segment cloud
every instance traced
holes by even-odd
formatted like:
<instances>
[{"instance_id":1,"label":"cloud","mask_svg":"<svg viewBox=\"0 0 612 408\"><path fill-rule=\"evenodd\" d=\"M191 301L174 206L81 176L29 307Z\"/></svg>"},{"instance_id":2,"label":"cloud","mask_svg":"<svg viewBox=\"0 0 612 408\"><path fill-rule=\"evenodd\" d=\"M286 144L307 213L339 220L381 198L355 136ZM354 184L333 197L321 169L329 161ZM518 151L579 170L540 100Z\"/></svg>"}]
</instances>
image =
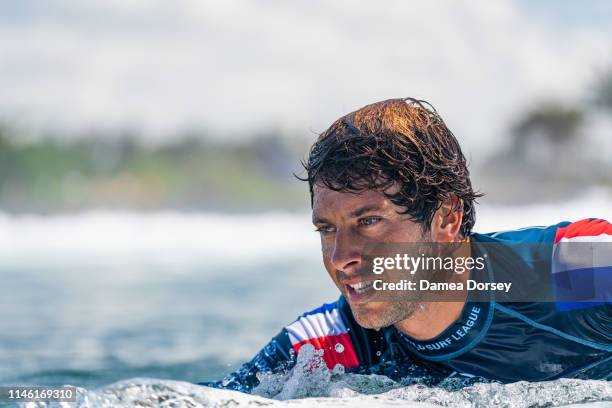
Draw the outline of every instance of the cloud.
<instances>
[{"instance_id":1,"label":"cloud","mask_svg":"<svg viewBox=\"0 0 612 408\"><path fill-rule=\"evenodd\" d=\"M321 131L338 116L375 100L414 95L431 101L443 115L453 130L473 151L485 151L498 142L509 121L525 105L550 94L565 98L579 98L597 66L606 61L609 35L597 27L569 29L531 18L523 7L509 1L416 2L334 1L181 1L60 1L52 3L18 2L3 13L0 36L0 114L18 116L30 122L80 128L137 126L161 135L183 127L202 126L221 131L239 131L272 126L304 132Z\"/></svg>"}]
</instances>

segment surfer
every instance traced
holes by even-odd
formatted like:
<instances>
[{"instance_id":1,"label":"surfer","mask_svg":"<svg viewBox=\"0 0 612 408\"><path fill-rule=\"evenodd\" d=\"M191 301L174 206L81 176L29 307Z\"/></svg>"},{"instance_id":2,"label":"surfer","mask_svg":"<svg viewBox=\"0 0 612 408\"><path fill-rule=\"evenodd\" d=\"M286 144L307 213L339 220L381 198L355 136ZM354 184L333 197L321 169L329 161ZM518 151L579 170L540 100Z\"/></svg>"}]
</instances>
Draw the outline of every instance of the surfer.
<instances>
[{"instance_id":1,"label":"surfer","mask_svg":"<svg viewBox=\"0 0 612 408\"><path fill-rule=\"evenodd\" d=\"M311 199L313 224L320 235L324 267L342 295L339 299L304 314L285 327L250 361L220 381L204 384L248 392L257 385L259 372L281 372L292 367L302 346L309 344L324 351L323 358L330 369L340 363L348 372L384 374L396 380L419 373L436 381L458 376L481 378L503 382L552 380L563 377L612 380L612 263L609 256L573 256L572 251L582 242L612 245L612 225L604 220L595 219L485 234L472 232L475 221L475 200L481 195L473 190L465 158L455 137L432 106L423 101L407 98L388 100L371 104L340 118L318 137L305 164ZM495 296L474 298L466 292L463 298L450 301L421 301L408 299L376 300L373 285L364 276L364 247L382 242L421 242L466 244L472 257L486 257L485 277L513 276L513 287L526 297L505 301ZM537 285L547 285L546 297L535 299L526 296ZM473 270L454 278L463 283L476 276Z\"/></svg>"}]
</instances>

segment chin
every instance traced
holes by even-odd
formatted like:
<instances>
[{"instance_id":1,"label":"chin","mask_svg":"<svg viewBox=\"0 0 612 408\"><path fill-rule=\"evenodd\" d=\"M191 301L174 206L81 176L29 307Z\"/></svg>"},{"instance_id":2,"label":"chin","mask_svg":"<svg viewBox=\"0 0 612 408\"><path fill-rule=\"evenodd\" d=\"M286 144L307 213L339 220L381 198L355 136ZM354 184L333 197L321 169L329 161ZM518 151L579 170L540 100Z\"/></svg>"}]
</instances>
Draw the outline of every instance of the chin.
<instances>
[{"instance_id":1,"label":"chin","mask_svg":"<svg viewBox=\"0 0 612 408\"><path fill-rule=\"evenodd\" d=\"M355 319L360 326L369 329L377 329L389 326L397 322L392 320L393 308L391 305L377 302L375 303L371 303L359 305L350 305Z\"/></svg>"},{"instance_id":2,"label":"chin","mask_svg":"<svg viewBox=\"0 0 612 408\"><path fill-rule=\"evenodd\" d=\"M368 329L378 329L391 326L400 321L407 319L413 314L416 309L418 304L414 303L405 303L395 304L387 302L372 302L360 305L353 305L349 302L354 318L361 327Z\"/></svg>"}]
</instances>

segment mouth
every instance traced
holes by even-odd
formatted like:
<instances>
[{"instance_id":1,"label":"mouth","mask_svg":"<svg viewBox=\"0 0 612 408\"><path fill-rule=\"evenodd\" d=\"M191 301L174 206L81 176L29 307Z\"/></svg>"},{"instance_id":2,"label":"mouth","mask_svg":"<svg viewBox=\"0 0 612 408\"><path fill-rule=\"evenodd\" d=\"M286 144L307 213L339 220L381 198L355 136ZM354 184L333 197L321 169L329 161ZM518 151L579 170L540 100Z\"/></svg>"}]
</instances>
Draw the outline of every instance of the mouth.
<instances>
[{"instance_id":1,"label":"mouth","mask_svg":"<svg viewBox=\"0 0 612 408\"><path fill-rule=\"evenodd\" d=\"M353 303L361 303L365 302L373 295L375 291L373 287L373 281L359 281L361 282L349 283L343 283L345 284L347 296L349 301Z\"/></svg>"}]
</instances>

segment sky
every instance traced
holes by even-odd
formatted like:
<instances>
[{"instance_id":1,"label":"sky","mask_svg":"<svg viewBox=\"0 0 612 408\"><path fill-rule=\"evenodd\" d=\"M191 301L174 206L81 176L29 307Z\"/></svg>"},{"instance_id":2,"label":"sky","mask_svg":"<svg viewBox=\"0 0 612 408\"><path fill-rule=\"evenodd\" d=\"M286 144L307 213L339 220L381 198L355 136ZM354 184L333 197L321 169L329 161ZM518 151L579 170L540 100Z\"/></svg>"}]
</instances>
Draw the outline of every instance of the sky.
<instances>
[{"instance_id":1,"label":"sky","mask_svg":"<svg viewBox=\"0 0 612 408\"><path fill-rule=\"evenodd\" d=\"M71 131L129 128L142 129L150 140L169 139L184 129L203 128L216 135L254 134L256 130L273 128L304 135L322 131L338 117L367 104L389 98L411 96L431 101L469 151L490 151L503 142L508 126L526 109L551 98L567 101L583 101L595 75L612 62L612 31L606 23L612 11L612 2L604 1L444 1L322 1L239 0L217 1L193 0L60 0L46 1L22 0L0 4L0 118L34 129L59 128Z\"/></svg>"}]
</instances>

